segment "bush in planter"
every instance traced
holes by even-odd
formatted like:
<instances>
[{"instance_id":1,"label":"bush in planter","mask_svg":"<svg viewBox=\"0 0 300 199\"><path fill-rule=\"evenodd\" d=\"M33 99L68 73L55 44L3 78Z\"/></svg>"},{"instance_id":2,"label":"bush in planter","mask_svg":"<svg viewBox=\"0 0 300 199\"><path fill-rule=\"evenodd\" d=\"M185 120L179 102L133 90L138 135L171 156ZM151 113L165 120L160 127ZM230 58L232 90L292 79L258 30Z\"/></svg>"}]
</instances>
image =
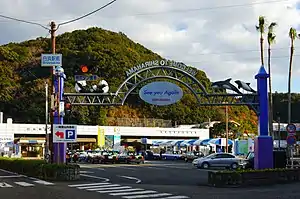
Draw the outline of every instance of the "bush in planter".
<instances>
[{"instance_id":1,"label":"bush in planter","mask_svg":"<svg viewBox=\"0 0 300 199\"><path fill-rule=\"evenodd\" d=\"M74 180L78 180L80 177L80 167L77 165L55 164L49 164L42 160L28 160L13 158L0 158L0 168L13 172L20 174L23 174L28 176L41 178L47 180L67 180L65 181Z\"/></svg>"},{"instance_id":2,"label":"bush in planter","mask_svg":"<svg viewBox=\"0 0 300 199\"><path fill-rule=\"evenodd\" d=\"M281 183L285 182L286 183L296 181L300 181L300 170L298 169L284 169L280 168L278 169L253 170L245 170L229 171L225 171L209 172L208 184L215 186L241 185L245 186L250 185L255 185L270 184Z\"/></svg>"}]
</instances>

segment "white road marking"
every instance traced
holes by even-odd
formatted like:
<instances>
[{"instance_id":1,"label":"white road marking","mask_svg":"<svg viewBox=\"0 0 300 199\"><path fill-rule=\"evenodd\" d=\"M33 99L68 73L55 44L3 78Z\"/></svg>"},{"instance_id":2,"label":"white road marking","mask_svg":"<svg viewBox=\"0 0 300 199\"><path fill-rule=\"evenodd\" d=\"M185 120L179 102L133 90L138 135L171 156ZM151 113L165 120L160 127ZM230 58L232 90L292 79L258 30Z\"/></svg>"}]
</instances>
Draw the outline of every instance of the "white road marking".
<instances>
[{"instance_id":1,"label":"white road marking","mask_svg":"<svg viewBox=\"0 0 300 199\"><path fill-rule=\"evenodd\" d=\"M105 171L105 169L103 168L96 168L99 170Z\"/></svg>"},{"instance_id":2,"label":"white road marking","mask_svg":"<svg viewBox=\"0 0 300 199\"><path fill-rule=\"evenodd\" d=\"M152 198L166 196L170 196L173 194L167 193L157 193L159 194L154 194L142 195L128 196L123 196L122 198L130 199L143 198Z\"/></svg>"},{"instance_id":3,"label":"white road marking","mask_svg":"<svg viewBox=\"0 0 300 199\"><path fill-rule=\"evenodd\" d=\"M80 174L81 176L86 177L98 179L104 180L105 182L109 182L110 180L110 179L96 176L93 176L85 174Z\"/></svg>"},{"instance_id":4,"label":"white road marking","mask_svg":"<svg viewBox=\"0 0 300 199\"><path fill-rule=\"evenodd\" d=\"M10 174L15 175L20 175L17 173L13 172L2 169L0 169L0 171Z\"/></svg>"},{"instance_id":5,"label":"white road marking","mask_svg":"<svg viewBox=\"0 0 300 199\"><path fill-rule=\"evenodd\" d=\"M171 197L157 198L158 199L186 199L190 197L187 196L169 196Z\"/></svg>"},{"instance_id":6,"label":"white road marking","mask_svg":"<svg viewBox=\"0 0 300 199\"><path fill-rule=\"evenodd\" d=\"M132 180L136 180L136 184L141 183L141 180L135 177L127 176L117 176L120 177Z\"/></svg>"},{"instance_id":7,"label":"white road marking","mask_svg":"<svg viewBox=\"0 0 300 199\"><path fill-rule=\"evenodd\" d=\"M97 192L101 193L116 193L125 192L140 191L144 190L145 189L136 188L132 188L132 189L118 190L112 190L100 191Z\"/></svg>"},{"instance_id":8,"label":"white road marking","mask_svg":"<svg viewBox=\"0 0 300 199\"><path fill-rule=\"evenodd\" d=\"M89 189L98 188L113 187L121 186L118 184L111 184L107 185L98 185L94 186L82 187L76 187L79 189Z\"/></svg>"},{"instance_id":9,"label":"white road marking","mask_svg":"<svg viewBox=\"0 0 300 199\"><path fill-rule=\"evenodd\" d=\"M25 187L31 187L36 185L25 182L14 182L15 184Z\"/></svg>"},{"instance_id":10,"label":"white road marking","mask_svg":"<svg viewBox=\"0 0 300 199\"><path fill-rule=\"evenodd\" d=\"M44 185L54 185L54 183L49 182L41 180L38 180L33 182Z\"/></svg>"},{"instance_id":11,"label":"white road marking","mask_svg":"<svg viewBox=\"0 0 300 199\"><path fill-rule=\"evenodd\" d=\"M2 182L0 182L0 188L9 188L14 187L12 185Z\"/></svg>"},{"instance_id":12,"label":"white road marking","mask_svg":"<svg viewBox=\"0 0 300 199\"><path fill-rule=\"evenodd\" d=\"M86 189L89 191L99 191L104 190L102 191L107 190L115 190L126 189L130 188L129 189L133 187L127 186L122 186L124 187L120 186L115 186L117 187L106 187L102 188L104 187L92 189Z\"/></svg>"},{"instance_id":13,"label":"white road marking","mask_svg":"<svg viewBox=\"0 0 300 199\"><path fill-rule=\"evenodd\" d=\"M87 171L80 171L80 174L91 174L95 172Z\"/></svg>"},{"instance_id":14,"label":"white road marking","mask_svg":"<svg viewBox=\"0 0 300 199\"><path fill-rule=\"evenodd\" d=\"M67 185L70 187L82 187L86 186L99 185L106 185L111 183L90 183L88 184L81 184Z\"/></svg>"},{"instance_id":15,"label":"white road marking","mask_svg":"<svg viewBox=\"0 0 300 199\"><path fill-rule=\"evenodd\" d=\"M0 176L0 178L18 178L23 177L25 176L19 175L12 175L10 176Z\"/></svg>"},{"instance_id":16,"label":"white road marking","mask_svg":"<svg viewBox=\"0 0 300 199\"><path fill-rule=\"evenodd\" d=\"M127 192L119 193L114 193L108 195L115 196L121 196L132 195L143 194L158 193L155 191L149 191L151 190L147 191L148 190L144 191L140 191L134 192L125 193Z\"/></svg>"}]
</instances>

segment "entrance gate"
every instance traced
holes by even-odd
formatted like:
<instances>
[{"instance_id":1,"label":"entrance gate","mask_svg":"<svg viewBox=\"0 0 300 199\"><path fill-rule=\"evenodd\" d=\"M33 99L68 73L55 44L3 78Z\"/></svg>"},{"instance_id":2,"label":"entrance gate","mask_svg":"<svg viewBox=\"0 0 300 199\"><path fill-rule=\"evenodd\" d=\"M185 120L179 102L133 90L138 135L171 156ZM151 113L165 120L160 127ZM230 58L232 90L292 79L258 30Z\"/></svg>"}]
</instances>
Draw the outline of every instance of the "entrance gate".
<instances>
[{"instance_id":1,"label":"entrance gate","mask_svg":"<svg viewBox=\"0 0 300 199\"><path fill-rule=\"evenodd\" d=\"M257 91L254 91L248 84L241 81L235 81L238 87L250 92L246 93L242 93L234 85L230 83L231 78L224 81L213 82L212 87L224 90L230 90L236 92L232 94L226 93L208 92L203 84L195 77L197 73L196 71L182 63L166 60L155 60L141 64L126 71L126 79L118 88L116 92L108 93L63 93L63 100L72 105L86 105L109 106L123 106L129 95L136 94L136 90L143 84L155 79L167 79L178 82L191 91L200 106L224 106L224 104L231 106L247 106L255 111L259 119L259 127L258 132L259 136L255 140L255 168L260 169L269 168L273 168L273 142L272 137L268 136L268 101L267 80L269 76L262 65L260 68L258 73L255 77L257 80ZM59 91L63 92L63 86L59 89Z\"/></svg>"}]
</instances>

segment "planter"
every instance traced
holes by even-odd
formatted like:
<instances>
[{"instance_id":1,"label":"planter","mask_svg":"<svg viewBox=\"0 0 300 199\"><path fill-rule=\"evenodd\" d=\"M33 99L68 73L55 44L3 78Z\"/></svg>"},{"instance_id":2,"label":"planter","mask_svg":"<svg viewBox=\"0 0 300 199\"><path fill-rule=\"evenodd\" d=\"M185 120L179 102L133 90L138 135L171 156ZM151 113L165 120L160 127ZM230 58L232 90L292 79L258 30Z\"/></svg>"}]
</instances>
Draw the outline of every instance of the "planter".
<instances>
[{"instance_id":1,"label":"planter","mask_svg":"<svg viewBox=\"0 0 300 199\"><path fill-rule=\"evenodd\" d=\"M214 171L208 173L208 185L216 187L231 187L252 186L269 185L282 183L286 183L299 182L300 180L300 169L282 169L278 170L274 169L275 170L260 170L254 171L256 170L250 171Z\"/></svg>"}]
</instances>

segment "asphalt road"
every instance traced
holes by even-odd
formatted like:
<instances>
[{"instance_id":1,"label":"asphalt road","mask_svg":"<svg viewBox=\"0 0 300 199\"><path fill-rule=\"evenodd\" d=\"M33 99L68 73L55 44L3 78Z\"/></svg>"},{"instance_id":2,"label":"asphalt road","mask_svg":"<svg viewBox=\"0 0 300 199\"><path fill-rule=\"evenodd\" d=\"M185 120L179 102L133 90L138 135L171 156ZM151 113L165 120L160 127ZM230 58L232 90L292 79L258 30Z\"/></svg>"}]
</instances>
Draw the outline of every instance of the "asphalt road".
<instances>
[{"instance_id":1,"label":"asphalt road","mask_svg":"<svg viewBox=\"0 0 300 199\"><path fill-rule=\"evenodd\" d=\"M138 198L175 199L193 198L214 199L223 199L227 198L234 199L254 199L277 199L300 198L300 193L299 184L283 185L278 185L270 187L244 188L216 188L204 186L204 182L206 182L207 171L194 168L191 164L181 163L170 161L149 163L141 165L113 165L85 164L81 165L81 180L74 182L47 182L32 178L15 174L5 172L0 170L0 198L15 199L83 199L87 198L92 199L134 199Z\"/></svg>"}]
</instances>

